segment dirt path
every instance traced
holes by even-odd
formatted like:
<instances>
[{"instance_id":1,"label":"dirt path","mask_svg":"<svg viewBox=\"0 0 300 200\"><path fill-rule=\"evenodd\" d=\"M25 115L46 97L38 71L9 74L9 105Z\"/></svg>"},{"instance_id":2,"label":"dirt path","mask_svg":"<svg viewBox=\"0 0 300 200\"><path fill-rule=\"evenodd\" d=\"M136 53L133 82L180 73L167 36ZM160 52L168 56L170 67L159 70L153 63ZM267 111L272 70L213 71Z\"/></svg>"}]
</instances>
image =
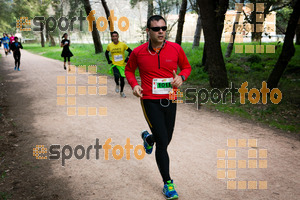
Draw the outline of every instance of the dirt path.
<instances>
[{"instance_id":1,"label":"dirt path","mask_svg":"<svg viewBox=\"0 0 300 200\"><path fill-rule=\"evenodd\" d=\"M111 146L119 144L124 148L126 138L130 138L130 143L135 146L143 143L139 135L141 131L148 128L143 116L141 107L137 98L133 97L128 84L125 89L126 99L121 99L119 95L114 92L114 79L108 78L108 94L103 96L96 96L86 95L77 97L76 106L107 107L107 116L67 116L67 106L57 106L57 76L68 76L62 66L62 62L35 55L22 50L21 67L21 72L13 70L13 58L11 54L6 58L1 48L0 71L6 82L8 93L7 99L10 116L21 130L16 150L16 156L15 165L27 163L33 176L19 177L20 182L31 182L23 179L30 179L34 177L38 181L28 189L35 198L39 195L45 199L143 199L164 199L161 193L162 183L155 161L154 154L145 156L142 160L137 160L132 149L130 160L125 160L125 154L121 160L115 160L112 156L112 149L109 150L109 160L104 160L104 149L100 149L99 160L95 160L95 150L91 150L90 160L85 158L78 160L73 157L62 167L62 160L36 160L32 155L32 149L37 145L44 145L48 147L52 144L69 145L73 147L80 144L86 148L90 145L95 145L96 138L102 146L108 138L112 139ZM300 144L299 140L289 136L284 136L282 132L238 120L216 113L212 113L202 110L197 111L193 106L179 104L178 108L176 125L174 135L169 150L171 161L171 176L175 181L181 199L300 199ZM248 164L248 150L267 149L267 158L253 158L249 160L267 160L267 168L233 168L236 172L236 178L230 180L237 181L267 181L267 189L227 189L226 183L229 178L217 179L217 165L217 149L236 149L236 158L224 158L228 160L246 160ZM232 139L257 139L257 147L227 147L227 138ZM77 86L87 85L87 75L76 75ZM13 199L31 199L31 196L21 197L13 196ZM250 188L251 182L247 182Z\"/></svg>"}]
</instances>

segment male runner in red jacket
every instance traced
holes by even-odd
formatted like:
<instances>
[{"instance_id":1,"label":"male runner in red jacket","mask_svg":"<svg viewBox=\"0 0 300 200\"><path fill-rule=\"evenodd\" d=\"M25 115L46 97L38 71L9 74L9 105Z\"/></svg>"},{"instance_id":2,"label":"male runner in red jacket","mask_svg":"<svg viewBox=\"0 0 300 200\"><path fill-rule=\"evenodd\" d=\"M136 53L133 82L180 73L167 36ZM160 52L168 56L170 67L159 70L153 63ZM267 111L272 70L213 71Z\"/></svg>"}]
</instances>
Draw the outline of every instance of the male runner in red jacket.
<instances>
[{"instance_id":1,"label":"male runner in red jacket","mask_svg":"<svg viewBox=\"0 0 300 200\"><path fill-rule=\"evenodd\" d=\"M176 104L169 100L169 94L172 88L177 89L187 79L191 71L191 67L183 50L180 45L165 40L167 27L165 19L157 14L148 19L146 31L150 38L148 42L134 49L125 68L125 74L127 79L133 90L134 95L141 98L141 103L145 118L151 130L152 135L145 131L142 132L142 136L146 153L151 154L155 142L156 148L155 154L158 167L164 182L163 192L167 199L177 199L178 195L174 188L173 180L170 178L169 167L169 158L167 148L171 140L175 123L176 111ZM135 77L135 71L138 67L141 79L141 87L138 83ZM177 69L179 65L181 72L177 75Z\"/></svg>"}]
</instances>

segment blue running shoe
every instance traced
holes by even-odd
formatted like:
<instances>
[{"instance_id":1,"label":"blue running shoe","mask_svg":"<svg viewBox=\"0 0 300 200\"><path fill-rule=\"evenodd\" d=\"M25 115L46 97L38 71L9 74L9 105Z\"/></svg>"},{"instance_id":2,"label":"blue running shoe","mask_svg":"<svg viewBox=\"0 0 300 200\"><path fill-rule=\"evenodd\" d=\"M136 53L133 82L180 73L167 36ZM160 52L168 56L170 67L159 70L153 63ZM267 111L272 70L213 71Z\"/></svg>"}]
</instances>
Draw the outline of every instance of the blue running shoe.
<instances>
[{"instance_id":1,"label":"blue running shoe","mask_svg":"<svg viewBox=\"0 0 300 200\"><path fill-rule=\"evenodd\" d=\"M17 67L15 65L14 69L15 71Z\"/></svg>"},{"instance_id":2,"label":"blue running shoe","mask_svg":"<svg viewBox=\"0 0 300 200\"><path fill-rule=\"evenodd\" d=\"M141 136L143 140L144 144L145 151L147 154L151 154L153 149L153 146L151 146L147 143L146 138L151 135L148 133L149 132L145 130L141 132Z\"/></svg>"},{"instance_id":3,"label":"blue running shoe","mask_svg":"<svg viewBox=\"0 0 300 200\"><path fill-rule=\"evenodd\" d=\"M178 195L176 191L175 190L175 185L173 184L173 180L169 180L168 182L167 180L167 184L165 184L163 189L163 193L168 200L171 199L178 199Z\"/></svg>"},{"instance_id":4,"label":"blue running shoe","mask_svg":"<svg viewBox=\"0 0 300 200\"><path fill-rule=\"evenodd\" d=\"M20 71L19 67L18 70L19 71Z\"/></svg>"}]
</instances>

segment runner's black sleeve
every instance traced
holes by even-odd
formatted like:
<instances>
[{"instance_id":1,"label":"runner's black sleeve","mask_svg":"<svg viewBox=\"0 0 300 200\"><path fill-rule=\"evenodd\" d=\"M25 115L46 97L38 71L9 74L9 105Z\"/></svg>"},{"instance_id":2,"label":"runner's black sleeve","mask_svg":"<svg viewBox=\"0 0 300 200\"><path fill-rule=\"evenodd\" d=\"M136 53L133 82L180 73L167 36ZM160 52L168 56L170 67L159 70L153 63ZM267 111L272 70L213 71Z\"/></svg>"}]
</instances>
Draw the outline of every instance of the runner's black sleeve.
<instances>
[{"instance_id":1,"label":"runner's black sleeve","mask_svg":"<svg viewBox=\"0 0 300 200\"><path fill-rule=\"evenodd\" d=\"M131 54L132 50L129 48L126 50L128 51L128 55L126 59L125 60L126 64L128 62L130 54Z\"/></svg>"},{"instance_id":2,"label":"runner's black sleeve","mask_svg":"<svg viewBox=\"0 0 300 200\"><path fill-rule=\"evenodd\" d=\"M109 57L109 51L106 50L105 55L109 65L110 64L112 63L112 62Z\"/></svg>"},{"instance_id":3,"label":"runner's black sleeve","mask_svg":"<svg viewBox=\"0 0 300 200\"><path fill-rule=\"evenodd\" d=\"M20 48L23 49L23 47L21 43L20 44Z\"/></svg>"}]
</instances>

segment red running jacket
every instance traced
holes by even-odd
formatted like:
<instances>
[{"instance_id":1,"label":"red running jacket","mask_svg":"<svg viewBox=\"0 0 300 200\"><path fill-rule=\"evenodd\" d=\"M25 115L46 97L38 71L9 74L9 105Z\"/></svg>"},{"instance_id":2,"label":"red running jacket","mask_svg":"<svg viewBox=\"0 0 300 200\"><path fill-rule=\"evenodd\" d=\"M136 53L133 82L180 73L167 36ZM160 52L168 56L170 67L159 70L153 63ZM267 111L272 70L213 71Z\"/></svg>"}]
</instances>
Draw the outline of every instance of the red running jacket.
<instances>
[{"instance_id":1,"label":"red running jacket","mask_svg":"<svg viewBox=\"0 0 300 200\"><path fill-rule=\"evenodd\" d=\"M178 75L180 76L182 75L187 79L191 71L191 67L185 54L181 46L176 43L166 41L161 49L159 53L156 53L148 42L134 49L131 54L128 62L125 68L125 75L128 82L133 89L138 83L135 77L135 71L138 67L141 79L141 86L143 90L143 99L169 99L169 94L152 94L152 80L155 78L173 78L173 70L177 72L178 65L181 71Z\"/></svg>"}]
</instances>

